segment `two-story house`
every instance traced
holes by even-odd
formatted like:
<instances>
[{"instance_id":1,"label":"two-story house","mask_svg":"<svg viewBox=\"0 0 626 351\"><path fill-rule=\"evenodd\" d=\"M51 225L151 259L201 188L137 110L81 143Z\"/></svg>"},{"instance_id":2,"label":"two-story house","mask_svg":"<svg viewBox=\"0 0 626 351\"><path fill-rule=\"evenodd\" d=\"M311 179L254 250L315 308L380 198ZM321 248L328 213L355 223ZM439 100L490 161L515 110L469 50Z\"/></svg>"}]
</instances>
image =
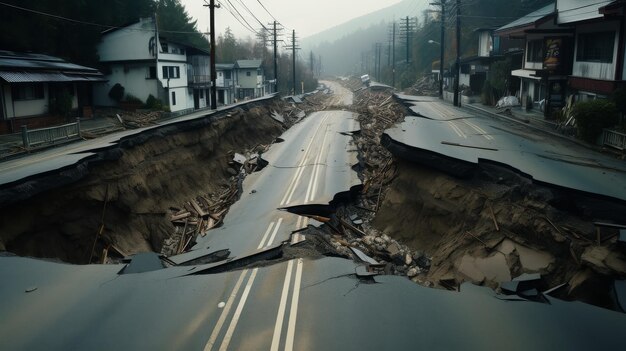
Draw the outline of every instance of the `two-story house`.
<instances>
[{"instance_id":1,"label":"two-story house","mask_svg":"<svg viewBox=\"0 0 626 351\"><path fill-rule=\"evenodd\" d=\"M153 18L142 18L138 22L125 27L107 30L102 33L102 40L98 47L98 52L108 83L99 87L97 104L107 106L113 106L117 103L111 99L108 93L115 84L120 84L124 89L126 94L134 96L145 102L150 95L160 99L172 112L209 106L210 70L210 55L208 51L173 42L159 35Z\"/></svg>"},{"instance_id":2,"label":"two-story house","mask_svg":"<svg viewBox=\"0 0 626 351\"><path fill-rule=\"evenodd\" d=\"M264 72L262 66L262 61L257 59L258 60L237 60L234 67L236 83L236 95L239 100L254 98L265 95L266 91Z\"/></svg>"},{"instance_id":3,"label":"two-story house","mask_svg":"<svg viewBox=\"0 0 626 351\"><path fill-rule=\"evenodd\" d=\"M229 63L222 63L220 64L216 64L216 71L217 75L216 79L217 95L217 100L218 104L226 105L234 102L235 91L235 87L234 70L235 64Z\"/></svg>"},{"instance_id":4,"label":"two-story house","mask_svg":"<svg viewBox=\"0 0 626 351\"><path fill-rule=\"evenodd\" d=\"M520 98L523 108L530 109L535 108L541 110L547 117L564 105L568 76L571 72L571 53L573 49L573 38L574 34L572 29L558 26L555 21L557 13L555 3L551 3L519 19L497 29L494 34L505 37L525 39L525 52L522 68L510 72L514 76L520 78Z\"/></svg>"},{"instance_id":5,"label":"two-story house","mask_svg":"<svg viewBox=\"0 0 626 351\"><path fill-rule=\"evenodd\" d=\"M66 122L69 113L74 117L91 117L92 97L92 85L96 82L102 82L105 77L96 69L82 66L65 61L59 58L42 54L22 53L0 50L0 134L14 133L20 130L21 126L25 125L29 128L39 128Z\"/></svg>"},{"instance_id":6,"label":"two-story house","mask_svg":"<svg viewBox=\"0 0 626 351\"><path fill-rule=\"evenodd\" d=\"M598 97L602 98L607 97L622 85L626 77L626 68L624 64L624 58L626 47L625 42L624 13L625 1L596 1L592 2L583 0L556 0L557 21L557 25L575 28L575 35L573 57L573 68L568 80L570 91L575 96L577 101Z\"/></svg>"}]
</instances>

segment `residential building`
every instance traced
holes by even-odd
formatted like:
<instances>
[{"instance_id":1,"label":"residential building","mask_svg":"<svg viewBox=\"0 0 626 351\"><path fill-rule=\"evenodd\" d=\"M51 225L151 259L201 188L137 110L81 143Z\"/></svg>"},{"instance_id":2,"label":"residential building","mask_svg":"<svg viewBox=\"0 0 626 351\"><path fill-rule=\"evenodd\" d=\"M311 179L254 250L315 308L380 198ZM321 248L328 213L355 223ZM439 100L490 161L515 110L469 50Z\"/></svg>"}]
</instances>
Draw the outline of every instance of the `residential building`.
<instances>
[{"instance_id":1,"label":"residential building","mask_svg":"<svg viewBox=\"0 0 626 351\"><path fill-rule=\"evenodd\" d=\"M221 64L216 64L216 70L217 76L216 80L217 94L217 103L223 105L230 104L234 102L235 91L235 87L234 70L235 64L229 63L223 63Z\"/></svg>"},{"instance_id":2,"label":"residential building","mask_svg":"<svg viewBox=\"0 0 626 351\"><path fill-rule=\"evenodd\" d=\"M153 18L144 18L126 27L110 29L102 33L102 40L98 47L98 51L108 82L98 87L97 104L112 107L118 103L111 99L108 93L116 83L123 86L127 95L134 96L145 103L151 94L168 106L172 112L209 107L210 70L210 53L205 50L174 42L158 34Z\"/></svg>"},{"instance_id":3,"label":"residential building","mask_svg":"<svg viewBox=\"0 0 626 351\"><path fill-rule=\"evenodd\" d=\"M105 77L96 69L75 64L65 61L59 58L42 54L22 53L0 50L0 134L18 132L23 124L30 128L38 128L66 122L70 114L74 117L91 117L93 103L92 98L92 85L96 82L102 82Z\"/></svg>"},{"instance_id":4,"label":"residential building","mask_svg":"<svg viewBox=\"0 0 626 351\"><path fill-rule=\"evenodd\" d=\"M624 64L625 47L624 20L624 11L625 1L599 1L591 3L584 0L556 0L556 7L557 17L556 22L559 26L572 27L575 31L573 58L573 67L568 80L570 93L576 96L576 100L582 100L607 97L622 85L626 77L626 68Z\"/></svg>"},{"instance_id":5,"label":"residential building","mask_svg":"<svg viewBox=\"0 0 626 351\"><path fill-rule=\"evenodd\" d=\"M266 91L266 84L261 60L256 59L254 60L237 60L234 67L236 83L236 93L237 99L241 100L255 98L265 95Z\"/></svg>"},{"instance_id":6,"label":"residential building","mask_svg":"<svg viewBox=\"0 0 626 351\"><path fill-rule=\"evenodd\" d=\"M553 112L562 108L565 103L568 77L572 69L571 53L573 49L573 43L574 31L570 28L558 26L556 22L557 13L555 3L552 3L531 13L496 30L495 34L501 37L525 39L525 52L522 68L511 72L512 76L520 78L520 98L523 108L530 109L537 109L543 112L545 117L550 117Z\"/></svg>"}]
</instances>

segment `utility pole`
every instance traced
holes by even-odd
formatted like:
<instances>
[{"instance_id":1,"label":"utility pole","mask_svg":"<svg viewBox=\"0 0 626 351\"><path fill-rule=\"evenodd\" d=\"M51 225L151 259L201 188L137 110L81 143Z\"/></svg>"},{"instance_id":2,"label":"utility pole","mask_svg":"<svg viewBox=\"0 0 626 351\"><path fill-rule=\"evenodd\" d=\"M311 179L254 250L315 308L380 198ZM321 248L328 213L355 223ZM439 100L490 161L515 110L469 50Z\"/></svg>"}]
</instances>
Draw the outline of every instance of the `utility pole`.
<instances>
[{"instance_id":1,"label":"utility pole","mask_svg":"<svg viewBox=\"0 0 626 351\"><path fill-rule=\"evenodd\" d=\"M396 24L394 20L392 28L392 87L396 88L395 87L395 66L396 62L395 55L395 51Z\"/></svg>"},{"instance_id":2,"label":"utility pole","mask_svg":"<svg viewBox=\"0 0 626 351\"><path fill-rule=\"evenodd\" d=\"M220 5L215 5L215 0L209 0L208 5L205 0L205 4L202 6L209 7L210 33L210 67L211 89L210 104L210 108L214 110L217 108L217 99L216 80L217 76L216 71L215 40L215 19L214 12L215 8L220 8Z\"/></svg>"},{"instance_id":3,"label":"utility pole","mask_svg":"<svg viewBox=\"0 0 626 351\"><path fill-rule=\"evenodd\" d=\"M274 92L278 92L278 65L277 61L278 55L278 50L277 48L279 32L283 29L277 21L272 21L274 22L270 24L272 32L272 38L271 40L273 45L273 49L274 79Z\"/></svg>"},{"instance_id":4,"label":"utility pole","mask_svg":"<svg viewBox=\"0 0 626 351\"><path fill-rule=\"evenodd\" d=\"M460 29L461 31L460 12L460 0L456 0L456 56L455 71L454 94L454 106L461 107L461 103L459 97L459 89L460 67L460 54L461 36Z\"/></svg>"},{"instance_id":5,"label":"utility pole","mask_svg":"<svg viewBox=\"0 0 626 351\"><path fill-rule=\"evenodd\" d=\"M300 49L297 45L295 30L292 31L292 36L291 45L285 48L292 51L292 67L293 65L292 74L292 80L293 78L292 86L293 94L295 95L297 90L296 89L297 84L296 83L296 50Z\"/></svg>"},{"instance_id":6,"label":"utility pole","mask_svg":"<svg viewBox=\"0 0 626 351\"><path fill-rule=\"evenodd\" d=\"M415 30L417 25L417 18L411 18L407 16L405 19L400 20L400 24L401 38L405 40L406 59L406 63L408 64L410 60L410 45L412 34Z\"/></svg>"},{"instance_id":7,"label":"utility pole","mask_svg":"<svg viewBox=\"0 0 626 351\"><path fill-rule=\"evenodd\" d=\"M312 74L314 75L315 73L315 68L314 61L315 59L312 51L310 51L310 69Z\"/></svg>"},{"instance_id":8,"label":"utility pole","mask_svg":"<svg viewBox=\"0 0 626 351\"><path fill-rule=\"evenodd\" d=\"M382 43L377 43L377 58L378 62L377 69L377 77L378 81L382 81L381 74L381 57L382 47Z\"/></svg>"},{"instance_id":9,"label":"utility pole","mask_svg":"<svg viewBox=\"0 0 626 351\"><path fill-rule=\"evenodd\" d=\"M445 11L446 0L440 0L440 3L430 3L430 5L439 6L441 7L441 17L440 15L441 22L440 45L440 67L439 72L440 70L439 79L439 98L443 100L443 82L444 68L445 36L445 17L446 9Z\"/></svg>"}]
</instances>

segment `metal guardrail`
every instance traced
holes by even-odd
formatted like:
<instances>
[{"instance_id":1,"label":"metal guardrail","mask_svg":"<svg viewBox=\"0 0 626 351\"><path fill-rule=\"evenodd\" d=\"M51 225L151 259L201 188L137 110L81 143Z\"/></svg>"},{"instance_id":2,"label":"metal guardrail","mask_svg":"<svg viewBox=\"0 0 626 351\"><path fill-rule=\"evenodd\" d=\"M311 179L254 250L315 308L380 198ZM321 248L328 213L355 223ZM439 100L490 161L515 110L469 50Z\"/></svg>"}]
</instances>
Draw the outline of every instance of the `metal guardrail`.
<instances>
[{"instance_id":1,"label":"metal guardrail","mask_svg":"<svg viewBox=\"0 0 626 351\"><path fill-rule=\"evenodd\" d=\"M48 143L54 143L63 140L67 140L75 138L80 138L80 119L77 117L77 122L53 127L30 130L24 124L21 128L23 145L26 148Z\"/></svg>"},{"instance_id":2,"label":"metal guardrail","mask_svg":"<svg viewBox=\"0 0 626 351\"><path fill-rule=\"evenodd\" d=\"M604 129L602 139L604 145L613 147L620 150L626 150L626 134L615 131L608 129Z\"/></svg>"}]
</instances>

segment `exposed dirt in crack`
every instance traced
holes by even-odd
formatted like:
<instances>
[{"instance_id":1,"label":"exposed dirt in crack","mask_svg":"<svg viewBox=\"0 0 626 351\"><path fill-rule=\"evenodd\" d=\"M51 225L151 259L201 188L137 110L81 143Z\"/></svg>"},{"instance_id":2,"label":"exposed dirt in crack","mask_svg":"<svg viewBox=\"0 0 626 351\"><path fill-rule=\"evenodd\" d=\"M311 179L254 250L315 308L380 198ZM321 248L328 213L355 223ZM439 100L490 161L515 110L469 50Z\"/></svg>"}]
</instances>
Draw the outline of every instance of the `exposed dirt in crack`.
<instances>
[{"instance_id":1,"label":"exposed dirt in crack","mask_svg":"<svg viewBox=\"0 0 626 351\"><path fill-rule=\"evenodd\" d=\"M0 213L0 248L22 256L52 258L72 263L102 262L104 258L149 251L161 252L164 243L177 246L179 242L171 238L183 231L171 217L182 210L190 209L192 199L205 208L212 203L205 204L202 199L221 203L221 207L214 212L221 216L238 196L236 192L230 192L227 199L221 197L243 179L241 174L252 171L253 166L241 172L232 161L235 152L251 155L262 151L299 118L298 113L311 111L326 98L322 93L308 97L312 101L296 106L277 99L253 103L220 114L166 127L122 141L118 147L99 151L96 158L56 174L49 174L0 190L6 194L11 192L20 194L19 198L3 204ZM66 174L73 175L69 185L54 185L53 179ZM200 227L199 216L195 212L186 225ZM277 122L271 115L282 114L284 123ZM214 225L220 225L218 217Z\"/></svg>"},{"instance_id":2,"label":"exposed dirt in crack","mask_svg":"<svg viewBox=\"0 0 626 351\"><path fill-rule=\"evenodd\" d=\"M626 257L616 241L617 229L596 227L589 216L568 206L568 194L537 185L504 167L485 165L470 179L459 179L430 168L395 158L379 143L384 130L412 113L393 99L389 91L375 92L368 89L356 93L353 109L358 113L362 131L355 137L359 149L364 188L363 194L356 202L336 212L348 226L340 227L341 235L331 239L336 250L346 256L355 257L347 248L356 247L386 264L385 273L404 275L423 285L455 290L465 280L499 290L500 284L525 273L541 273L542 279L537 288L546 289L568 283L553 295L564 299L579 300L609 308L615 307L610 295L613 279L622 279L626 274ZM359 82L352 81L353 89Z\"/></svg>"}]
</instances>

